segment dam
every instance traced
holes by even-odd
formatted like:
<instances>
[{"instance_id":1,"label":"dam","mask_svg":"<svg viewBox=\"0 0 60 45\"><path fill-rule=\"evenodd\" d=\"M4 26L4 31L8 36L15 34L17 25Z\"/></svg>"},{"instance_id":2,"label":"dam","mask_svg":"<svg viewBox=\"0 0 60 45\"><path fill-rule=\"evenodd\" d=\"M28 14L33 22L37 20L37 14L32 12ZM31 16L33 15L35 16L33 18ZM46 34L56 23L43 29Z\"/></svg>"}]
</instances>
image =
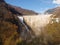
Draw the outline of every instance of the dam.
<instances>
[{"instance_id":1,"label":"dam","mask_svg":"<svg viewBox=\"0 0 60 45\"><path fill-rule=\"evenodd\" d=\"M27 27L24 23L24 20L26 24L30 27L31 27L32 30L36 36L39 36L41 32L41 29L46 26L46 25L50 23L51 19L51 15L52 17L51 13L50 15L46 15L42 14L44 15L31 15L19 16L18 17L24 26L26 27L27 31L29 31Z\"/></svg>"}]
</instances>

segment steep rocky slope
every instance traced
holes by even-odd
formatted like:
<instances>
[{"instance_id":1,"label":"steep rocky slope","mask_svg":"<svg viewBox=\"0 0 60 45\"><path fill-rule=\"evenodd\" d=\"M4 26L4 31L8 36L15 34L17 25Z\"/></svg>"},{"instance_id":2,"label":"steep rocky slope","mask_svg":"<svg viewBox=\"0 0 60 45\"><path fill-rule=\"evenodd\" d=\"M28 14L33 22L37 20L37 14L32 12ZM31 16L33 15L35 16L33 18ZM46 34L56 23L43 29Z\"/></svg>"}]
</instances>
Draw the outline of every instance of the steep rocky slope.
<instances>
[{"instance_id":1,"label":"steep rocky slope","mask_svg":"<svg viewBox=\"0 0 60 45\"><path fill-rule=\"evenodd\" d=\"M4 0L0 0L0 45L17 45L17 43L21 41L20 36L21 38L20 34L22 30L27 30L25 28L21 23L17 17L17 15L21 15L23 14L17 11L6 3Z\"/></svg>"}]
</instances>

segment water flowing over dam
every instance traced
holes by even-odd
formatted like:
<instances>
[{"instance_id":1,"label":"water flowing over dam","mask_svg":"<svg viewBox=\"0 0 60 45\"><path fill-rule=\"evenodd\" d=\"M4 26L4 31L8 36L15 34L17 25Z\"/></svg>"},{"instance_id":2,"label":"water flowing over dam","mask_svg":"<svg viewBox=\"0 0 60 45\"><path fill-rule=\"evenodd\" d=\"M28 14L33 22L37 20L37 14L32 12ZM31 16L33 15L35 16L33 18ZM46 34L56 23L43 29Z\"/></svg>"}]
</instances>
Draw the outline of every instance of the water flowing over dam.
<instances>
[{"instance_id":1,"label":"water flowing over dam","mask_svg":"<svg viewBox=\"0 0 60 45\"><path fill-rule=\"evenodd\" d=\"M36 36L40 35L42 27L42 28L47 25L50 21L51 20L51 17L52 15L33 15L32 16L30 15L28 16L27 14L26 16L18 16L19 19L19 18L23 25L24 25L27 31L29 32L29 30L28 27L26 25L27 24L32 30ZM26 22L24 23L24 21ZM25 24L25 23L27 23Z\"/></svg>"},{"instance_id":2,"label":"water flowing over dam","mask_svg":"<svg viewBox=\"0 0 60 45\"><path fill-rule=\"evenodd\" d=\"M28 36L29 35L30 37L29 33L30 35L30 32L27 26L24 22L23 17L21 15L20 17L18 16L19 19L22 24L25 28L26 29L21 32L21 36L24 37L25 41Z\"/></svg>"}]
</instances>

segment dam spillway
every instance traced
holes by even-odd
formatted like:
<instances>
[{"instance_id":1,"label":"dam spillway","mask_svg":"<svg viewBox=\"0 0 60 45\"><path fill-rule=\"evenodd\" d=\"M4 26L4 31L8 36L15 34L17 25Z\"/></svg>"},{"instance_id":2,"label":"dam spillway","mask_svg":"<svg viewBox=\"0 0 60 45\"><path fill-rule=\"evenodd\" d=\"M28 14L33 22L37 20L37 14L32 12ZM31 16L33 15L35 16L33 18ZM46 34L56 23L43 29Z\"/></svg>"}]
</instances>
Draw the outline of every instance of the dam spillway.
<instances>
[{"instance_id":1,"label":"dam spillway","mask_svg":"<svg viewBox=\"0 0 60 45\"><path fill-rule=\"evenodd\" d=\"M48 24L49 24L50 20L51 22L51 16L53 15L27 15L23 16L18 16L18 17L24 26L26 27L27 31L29 31L27 27L24 23L24 20L26 24L30 27L31 27L32 31L34 32L36 36L40 35L41 31L41 27L42 28Z\"/></svg>"}]
</instances>

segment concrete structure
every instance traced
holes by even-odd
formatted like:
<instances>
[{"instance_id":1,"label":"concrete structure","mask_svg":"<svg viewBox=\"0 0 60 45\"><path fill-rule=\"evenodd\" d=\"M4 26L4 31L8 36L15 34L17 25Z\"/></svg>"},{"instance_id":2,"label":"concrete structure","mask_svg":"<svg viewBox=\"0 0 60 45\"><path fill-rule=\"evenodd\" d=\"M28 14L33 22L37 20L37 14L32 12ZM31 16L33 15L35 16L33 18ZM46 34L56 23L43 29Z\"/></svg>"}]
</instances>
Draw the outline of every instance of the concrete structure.
<instances>
[{"instance_id":1,"label":"concrete structure","mask_svg":"<svg viewBox=\"0 0 60 45\"><path fill-rule=\"evenodd\" d=\"M34 32L36 36L40 35L41 31L42 28L48 24L49 24L50 20L51 22L51 16L53 15L47 15L41 14L43 15L30 15L26 16L28 15L22 16L18 16L18 17L21 21L22 22L24 23L23 20L27 23L27 25L31 27L32 31Z\"/></svg>"}]
</instances>

